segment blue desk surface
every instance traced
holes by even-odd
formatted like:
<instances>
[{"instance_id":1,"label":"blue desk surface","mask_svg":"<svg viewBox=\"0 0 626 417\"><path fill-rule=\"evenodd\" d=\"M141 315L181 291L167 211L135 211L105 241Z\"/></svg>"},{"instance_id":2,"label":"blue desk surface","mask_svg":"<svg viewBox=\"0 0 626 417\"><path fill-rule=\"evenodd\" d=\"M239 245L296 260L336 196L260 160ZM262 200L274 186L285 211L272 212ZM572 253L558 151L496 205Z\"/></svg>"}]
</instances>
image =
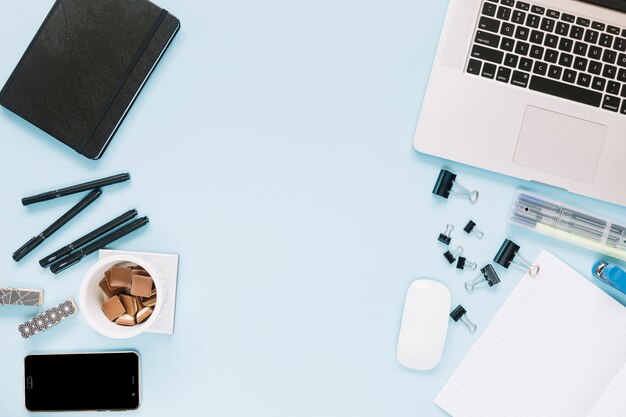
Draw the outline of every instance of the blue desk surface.
<instances>
[{"instance_id":1,"label":"blue desk surface","mask_svg":"<svg viewBox=\"0 0 626 417\"><path fill-rule=\"evenodd\" d=\"M119 249L179 253L181 257L175 335L144 335L120 342L96 334L80 315L50 331L24 342L15 327L39 310L9 307L0 309L0 416L26 416L22 403L22 358L29 353L133 349L141 353L143 369L143 405L130 416L168 416L177 415L302 417L337 416L444 416L432 400L478 337L451 323L441 364L431 372L419 373L404 368L396 361L395 350L405 292L412 281L421 277L437 278L450 287L454 304L462 303L482 331L522 276L517 269L501 272L502 285L468 295L461 284L474 273L456 271L446 263L436 236L451 222L461 228L471 217L486 234L482 241L454 234L465 246L468 259L487 263L506 236L518 242L529 259L546 247L586 275L598 255L506 224L513 193L520 187L553 194L556 198L616 217L626 218L626 209L418 154L411 148L412 137L446 9L445 2L396 0L384 1L191 1L160 0L160 4L182 20L182 29L144 89L102 160L89 162L7 111L0 111L0 168L3 179L1 198L0 282L4 285L45 288L47 306L78 294L79 283L96 256L57 277L40 269L35 260L133 206L151 217L149 228L112 246ZM77 201L77 196L25 208L19 202L24 195L124 171L132 172L132 182L106 189L102 199L25 260L15 264L9 254ZM4 3L0 28L0 81L6 80L52 4L47 1ZM430 192L442 165L456 172L461 183L482 191L478 203L437 199Z\"/></svg>"}]
</instances>

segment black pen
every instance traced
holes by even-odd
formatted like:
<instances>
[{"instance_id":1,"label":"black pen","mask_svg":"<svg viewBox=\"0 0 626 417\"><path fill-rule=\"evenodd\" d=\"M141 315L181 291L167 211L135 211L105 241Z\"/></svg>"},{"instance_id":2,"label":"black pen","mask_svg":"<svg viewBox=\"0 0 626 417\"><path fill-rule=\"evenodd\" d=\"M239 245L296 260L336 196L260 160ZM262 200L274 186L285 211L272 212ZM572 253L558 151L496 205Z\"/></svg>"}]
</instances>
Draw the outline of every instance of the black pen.
<instances>
[{"instance_id":1,"label":"black pen","mask_svg":"<svg viewBox=\"0 0 626 417\"><path fill-rule=\"evenodd\" d=\"M130 173L124 173L76 185L39 194L34 196L26 197L22 199L22 203L24 206L57 198L98 188L126 181L130 179Z\"/></svg>"},{"instance_id":2,"label":"black pen","mask_svg":"<svg viewBox=\"0 0 626 417\"><path fill-rule=\"evenodd\" d=\"M23 258L59 229L66 224L98 198L102 193L101 189L96 189L89 194L40 234L32 238L12 255L13 259L17 262Z\"/></svg>"},{"instance_id":3,"label":"black pen","mask_svg":"<svg viewBox=\"0 0 626 417\"><path fill-rule=\"evenodd\" d=\"M132 209L96 229L44 258L39 261L39 264L44 268L48 267L51 264L67 256L73 251L78 249L111 231L135 217L137 213L136 209Z\"/></svg>"},{"instance_id":4,"label":"black pen","mask_svg":"<svg viewBox=\"0 0 626 417\"><path fill-rule=\"evenodd\" d=\"M51 265L50 271L56 274L78 263L85 257L92 253L104 248L107 245L121 238L146 225L149 221L148 217L142 217L131 222L126 225L121 227L107 235L77 251L74 252L64 259L57 262Z\"/></svg>"}]
</instances>

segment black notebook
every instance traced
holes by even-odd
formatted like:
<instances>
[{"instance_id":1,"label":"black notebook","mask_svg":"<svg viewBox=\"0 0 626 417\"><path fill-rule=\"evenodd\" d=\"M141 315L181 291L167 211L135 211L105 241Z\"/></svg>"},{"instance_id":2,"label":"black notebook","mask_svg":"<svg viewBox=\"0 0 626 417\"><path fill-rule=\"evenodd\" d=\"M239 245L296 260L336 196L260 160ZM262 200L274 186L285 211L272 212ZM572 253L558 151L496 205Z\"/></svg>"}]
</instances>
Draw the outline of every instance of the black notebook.
<instances>
[{"instance_id":1,"label":"black notebook","mask_svg":"<svg viewBox=\"0 0 626 417\"><path fill-rule=\"evenodd\" d=\"M96 159L101 156L142 87L180 27L180 22L171 14L146 0L57 0L0 93L0 104L88 158Z\"/></svg>"}]
</instances>

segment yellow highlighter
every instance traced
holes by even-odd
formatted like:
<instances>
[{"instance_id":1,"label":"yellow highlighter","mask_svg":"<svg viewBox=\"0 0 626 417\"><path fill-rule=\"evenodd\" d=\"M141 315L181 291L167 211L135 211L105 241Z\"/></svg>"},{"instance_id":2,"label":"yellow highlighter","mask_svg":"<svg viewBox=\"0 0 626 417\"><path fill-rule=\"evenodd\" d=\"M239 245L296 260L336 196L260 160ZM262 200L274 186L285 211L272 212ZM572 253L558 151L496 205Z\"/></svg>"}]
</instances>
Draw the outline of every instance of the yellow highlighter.
<instances>
[{"instance_id":1,"label":"yellow highlighter","mask_svg":"<svg viewBox=\"0 0 626 417\"><path fill-rule=\"evenodd\" d=\"M510 222L546 235L626 261L626 222L619 223L584 211L541 196L523 191L519 191L516 195L509 218Z\"/></svg>"}]
</instances>

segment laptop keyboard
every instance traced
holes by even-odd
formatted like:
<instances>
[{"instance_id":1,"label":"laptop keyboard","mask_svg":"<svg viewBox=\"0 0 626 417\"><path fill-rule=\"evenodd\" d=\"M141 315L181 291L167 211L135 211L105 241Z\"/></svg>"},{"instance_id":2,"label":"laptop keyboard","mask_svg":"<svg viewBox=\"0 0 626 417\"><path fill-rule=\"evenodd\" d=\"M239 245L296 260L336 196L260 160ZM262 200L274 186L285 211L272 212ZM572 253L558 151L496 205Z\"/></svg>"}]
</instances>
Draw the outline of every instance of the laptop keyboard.
<instances>
[{"instance_id":1,"label":"laptop keyboard","mask_svg":"<svg viewBox=\"0 0 626 417\"><path fill-rule=\"evenodd\" d=\"M626 115L626 29L522 1L510 0L485 0L482 6L466 71L471 74L592 106Z\"/></svg>"}]
</instances>

